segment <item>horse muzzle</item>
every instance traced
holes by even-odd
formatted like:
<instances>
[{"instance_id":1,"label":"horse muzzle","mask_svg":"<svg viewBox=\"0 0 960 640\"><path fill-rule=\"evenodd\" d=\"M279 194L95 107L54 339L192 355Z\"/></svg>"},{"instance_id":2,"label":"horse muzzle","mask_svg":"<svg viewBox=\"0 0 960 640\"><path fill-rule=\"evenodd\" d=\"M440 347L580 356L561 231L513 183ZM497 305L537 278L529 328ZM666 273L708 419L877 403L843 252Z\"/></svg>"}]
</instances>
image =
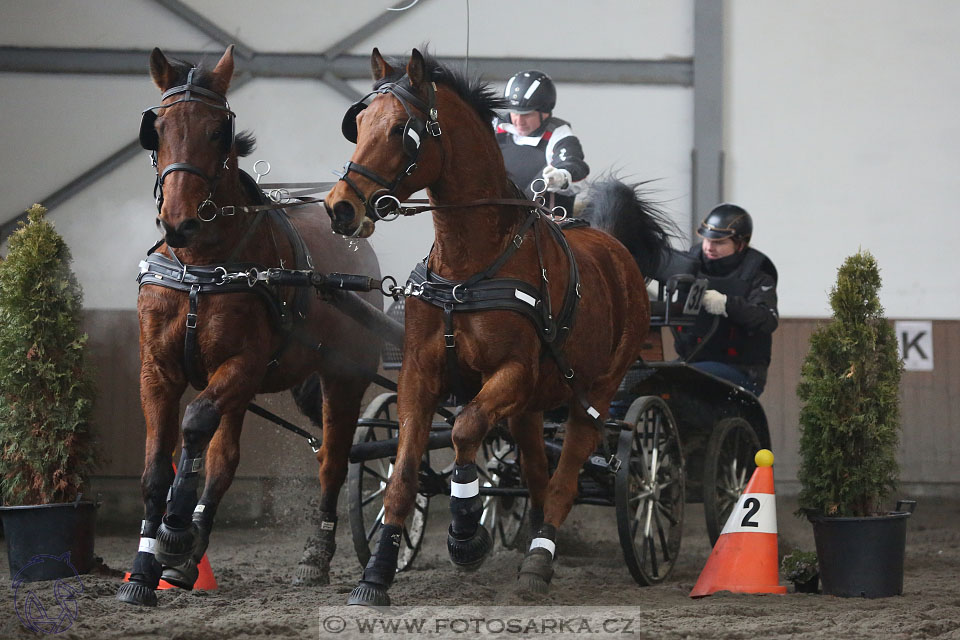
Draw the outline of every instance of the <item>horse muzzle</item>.
<instances>
[{"instance_id":1,"label":"horse muzzle","mask_svg":"<svg viewBox=\"0 0 960 640\"><path fill-rule=\"evenodd\" d=\"M163 234L164 240L169 247L176 248L182 248L188 246L193 238L201 228L201 222L195 218L189 218L183 221L174 227L166 222L159 215L157 218L157 226Z\"/></svg>"},{"instance_id":2,"label":"horse muzzle","mask_svg":"<svg viewBox=\"0 0 960 640\"><path fill-rule=\"evenodd\" d=\"M373 231L373 225L365 216L358 216L355 206L349 200L338 200L332 205L328 202L324 201L324 207L331 220L331 226L334 232L345 236L362 237L368 237Z\"/></svg>"}]
</instances>

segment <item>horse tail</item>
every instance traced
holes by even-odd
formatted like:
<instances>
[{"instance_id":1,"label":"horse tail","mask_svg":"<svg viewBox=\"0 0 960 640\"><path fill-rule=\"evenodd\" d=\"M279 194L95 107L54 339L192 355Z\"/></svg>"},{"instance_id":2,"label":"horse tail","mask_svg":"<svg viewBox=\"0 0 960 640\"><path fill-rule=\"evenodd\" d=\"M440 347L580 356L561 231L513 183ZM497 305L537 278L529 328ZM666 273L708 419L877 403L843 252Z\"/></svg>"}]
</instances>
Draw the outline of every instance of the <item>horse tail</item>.
<instances>
[{"instance_id":1,"label":"horse tail","mask_svg":"<svg viewBox=\"0 0 960 640\"><path fill-rule=\"evenodd\" d=\"M656 274L670 247L672 238L679 238L681 234L678 227L658 204L650 199L650 191L645 188L646 182L627 184L612 176L602 178L592 183L580 216L589 221L591 225L608 233L621 242L630 251L644 276Z\"/></svg>"}]
</instances>

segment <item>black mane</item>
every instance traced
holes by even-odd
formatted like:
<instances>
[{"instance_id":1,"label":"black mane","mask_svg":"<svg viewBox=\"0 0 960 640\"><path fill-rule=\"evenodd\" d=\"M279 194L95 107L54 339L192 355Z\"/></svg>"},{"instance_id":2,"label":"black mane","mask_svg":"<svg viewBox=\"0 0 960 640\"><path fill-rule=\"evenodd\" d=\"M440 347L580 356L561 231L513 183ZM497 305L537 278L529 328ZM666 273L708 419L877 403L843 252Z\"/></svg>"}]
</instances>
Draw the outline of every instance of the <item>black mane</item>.
<instances>
[{"instance_id":1,"label":"black mane","mask_svg":"<svg viewBox=\"0 0 960 640\"><path fill-rule=\"evenodd\" d=\"M235 137L234 144L238 157L245 157L251 154L256 146L256 138L251 130L245 130L237 133ZM176 73L175 85L185 84L190 70L194 65L176 58L168 58L169 63ZM197 66L192 79L193 83L201 87L212 90L212 74L201 61Z\"/></svg>"},{"instance_id":2,"label":"black mane","mask_svg":"<svg viewBox=\"0 0 960 640\"><path fill-rule=\"evenodd\" d=\"M498 115L497 111L508 108L507 100L488 84L477 77L467 77L465 71L453 69L441 63L429 53L423 54L428 77L432 80L444 85L451 89L461 98L470 105L483 121L492 122ZM389 82L398 82L405 74L406 62L398 59L392 59L390 65L400 70L374 83L374 90Z\"/></svg>"}]
</instances>

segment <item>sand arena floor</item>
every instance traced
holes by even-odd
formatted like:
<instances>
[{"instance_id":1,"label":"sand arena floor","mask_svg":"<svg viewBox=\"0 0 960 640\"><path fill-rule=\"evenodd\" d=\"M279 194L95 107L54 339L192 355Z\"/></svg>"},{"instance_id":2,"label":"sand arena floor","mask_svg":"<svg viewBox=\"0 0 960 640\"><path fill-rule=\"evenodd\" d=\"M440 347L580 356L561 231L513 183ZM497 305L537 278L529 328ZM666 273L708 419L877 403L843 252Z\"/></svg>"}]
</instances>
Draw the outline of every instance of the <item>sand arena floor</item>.
<instances>
[{"instance_id":1,"label":"sand arena floor","mask_svg":"<svg viewBox=\"0 0 960 640\"><path fill-rule=\"evenodd\" d=\"M634 583L622 561L612 509L578 505L559 536L557 567L550 594L537 604L518 597L513 588L520 553L498 549L476 573L458 573L446 559L445 538L448 515L446 500L434 498L424 547L411 570L399 575L389 593L400 610L436 616L439 609L461 605L504 607L524 605L530 613L553 611L568 617L586 605L633 619L631 626L591 637L688 638L960 638L960 501L921 500L908 526L904 596L870 600L790 593L784 596L720 594L694 601L687 596L710 553L700 504L687 504L681 557L671 578L662 586L641 588ZM361 573L353 548L346 516L338 529L338 549L329 587L295 588L288 583L308 531L305 521L274 523L265 526L215 529L208 554L220 587L218 591L161 591L158 608L137 608L114 600L119 579L110 575L85 575L75 621L59 638L175 638L192 639L365 637L369 635L321 631L320 607L342 606ZM781 498L778 503L780 553L795 547L814 549L810 524L793 516L796 502ZM136 536L101 530L95 550L111 570L127 569L136 548ZM5 544L0 557L6 585L0 598L0 638L35 638L15 614L14 594L8 577ZM503 632L490 637L586 637L592 634L545 632L541 630L523 635ZM477 634L432 628L429 637L473 637Z\"/></svg>"}]
</instances>

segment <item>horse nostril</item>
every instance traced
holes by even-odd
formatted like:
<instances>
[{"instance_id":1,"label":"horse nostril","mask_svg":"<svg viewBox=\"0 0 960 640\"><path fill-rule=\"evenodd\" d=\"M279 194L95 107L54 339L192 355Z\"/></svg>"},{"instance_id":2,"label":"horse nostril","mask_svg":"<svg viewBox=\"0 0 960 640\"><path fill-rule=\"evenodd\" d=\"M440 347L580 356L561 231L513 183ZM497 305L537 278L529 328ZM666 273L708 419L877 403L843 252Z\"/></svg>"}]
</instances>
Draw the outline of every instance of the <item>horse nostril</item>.
<instances>
[{"instance_id":1,"label":"horse nostril","mask_svg":"<svg viewBox=\"0 0 960 640\"><path fill-rule=\"evenodd\" d=\"M354 217L354 210L352 205L346 201L338 201L333 207L333 218L337 223L344 224L352 222Z\"/></svg>"},{"instance_id":2,"label":"horse nostril","mask_svg":"<svg viewBox=\"0 0 960 640\"><path fill-rule=\"evenodd\" d=\"M176 232L184 236L189 236L197 232L200 226L200 221L192 218L183 221L177 228Z\"/></svg>"}]
</instances>

